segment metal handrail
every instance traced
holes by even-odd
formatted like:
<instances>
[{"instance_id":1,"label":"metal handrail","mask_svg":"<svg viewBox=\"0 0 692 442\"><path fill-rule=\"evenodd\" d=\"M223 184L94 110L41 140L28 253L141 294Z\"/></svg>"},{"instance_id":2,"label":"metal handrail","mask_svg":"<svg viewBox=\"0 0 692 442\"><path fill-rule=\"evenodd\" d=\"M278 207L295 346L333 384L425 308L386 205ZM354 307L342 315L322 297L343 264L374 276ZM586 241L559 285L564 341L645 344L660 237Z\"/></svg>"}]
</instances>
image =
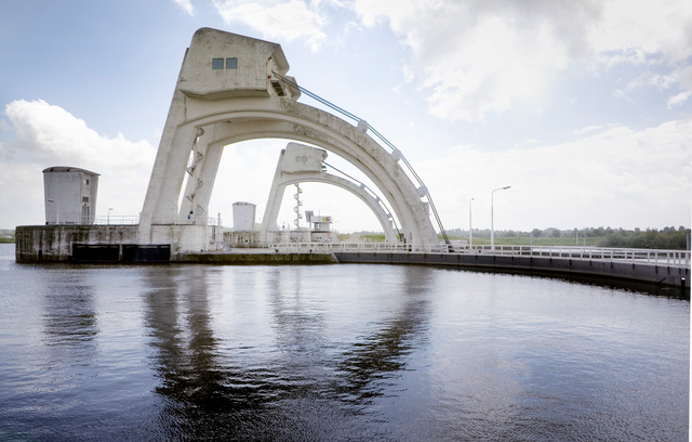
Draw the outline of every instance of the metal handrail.
<instances>
[{"instance_id":1,"label":"metal handrail","mask_svg":"<svg viewBox=\"0 0 692 442\"><path fill-rule=\"evenodd\" d=\"M606 261L653 265L661 265L681 267L690 266L691 260L691 252L683 250L603 248L591 247L557 246L496 246L494 251L488 246L450 246L446 244L412 245L381 243L279 243L268 246L282 251L339 252L356 252L389 253L393 252L410 253L429 253L469 255L480 254L488 256L507 256Z\"/></svg>"},{"instance_id":2,"label":"metal handrail","mask_svg":"<svg viewBox=\"0 0 692 442\"><path fill-rule=\"evenodd\" d=\"M135 215L121 215L119 216L112 215L108 216L96 216L93 224L102 225L130 225L139 223L139 216Z\"/></svg>"}]
</instances>

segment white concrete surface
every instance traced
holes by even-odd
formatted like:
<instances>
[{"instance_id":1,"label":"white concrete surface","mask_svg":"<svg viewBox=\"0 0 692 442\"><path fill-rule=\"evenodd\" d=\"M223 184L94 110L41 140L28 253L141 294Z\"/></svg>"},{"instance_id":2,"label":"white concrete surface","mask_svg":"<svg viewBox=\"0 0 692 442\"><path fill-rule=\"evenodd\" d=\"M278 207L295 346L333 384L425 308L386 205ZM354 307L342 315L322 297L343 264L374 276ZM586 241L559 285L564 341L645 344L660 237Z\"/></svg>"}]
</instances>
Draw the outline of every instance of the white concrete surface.
<instances>
[{"instance_id":1,"label":"white concrete surface","mask_svg":"<svg viewBox=\"0 0 692 442\"><path fill-rule=\"evenodd\" d=\"M137 240L140 244L153 243L152 226L185 224L206 225L209 202L223 147L237 142L265 138L280 138L312 144L344 158L360 170L373 182L400 222L407 244L425 244L438 242L425 205L415 187L394 157L360 129L335 116L316 108L296 102L301 93L295 86L279 80L276 74L286 77L289 67L281 45L204 27L196 32L183 62L160 143L140 219L140 227ZM186 174L189 178L182 207L178 205ZM193 249L199 244L196 239L191 244L178 244L181 249ZM219 59L223 59L223 69L213 69Z\"/></svg>"}]
</instances>

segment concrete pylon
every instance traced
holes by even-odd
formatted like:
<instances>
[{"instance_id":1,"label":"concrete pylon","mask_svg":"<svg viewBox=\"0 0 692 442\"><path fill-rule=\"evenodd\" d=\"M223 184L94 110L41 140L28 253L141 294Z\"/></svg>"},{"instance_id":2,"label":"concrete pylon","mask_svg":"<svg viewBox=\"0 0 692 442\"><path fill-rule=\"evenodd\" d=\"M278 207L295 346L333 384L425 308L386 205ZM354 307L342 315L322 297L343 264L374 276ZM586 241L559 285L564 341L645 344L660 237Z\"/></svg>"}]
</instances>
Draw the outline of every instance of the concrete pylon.
<instances>
[{"instance_id":1,"label":"concrete pylon","mask_svg":"<svg viewBox=\"0 0 692 442\"><path fill-rule=\"evenodd\" d=\"M409 244L437 244L438 240L430 221L427 205L423 203L413 184L398 163L399 156L388 152L361 130L345 121L320 109L296 102L301 95L293 78L287 76L289 65L280 45L265 41L204 27L195 33L184 58L161 139L140 218L138 240L140 244L174 243L174 251L208 249L205 216L222 152L223 146L243 141L267 138L280 138L318 146L347 160L369 178L397 217L405 240ZM186 189L183 207L177 207L185 177L192 163L202 176L203 186L198 186L197 175ZM194 165L196 152L203 154ZM194 191L194 202L187 198Z\"/></svg>"}]
</instances>

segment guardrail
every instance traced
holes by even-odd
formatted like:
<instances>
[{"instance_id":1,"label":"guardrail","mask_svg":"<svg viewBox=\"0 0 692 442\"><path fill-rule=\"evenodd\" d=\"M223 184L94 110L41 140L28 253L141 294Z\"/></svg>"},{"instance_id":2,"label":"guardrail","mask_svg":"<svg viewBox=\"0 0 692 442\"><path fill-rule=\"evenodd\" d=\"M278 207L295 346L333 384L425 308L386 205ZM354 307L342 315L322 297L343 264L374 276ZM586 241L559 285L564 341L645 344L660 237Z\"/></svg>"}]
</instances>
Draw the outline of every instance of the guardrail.
<instances>
[{"instance_id":1,"label":"guardrail","mask_svg":"<svg viewBox=\"0 0 692 442\"><path fill-rule=\"evenodd\" d=\"M135 215L119 216L111 215L110 217L104 216L96 216L93 224L102 225L130 225L139 223L139 217Z\"/></svg>"},{"instance_id":2,"label":"guardrail","mask_svg":"<svg viewBox=\"0 0 692 442\"><path fill-rule=\"evenodd\" d=\"M435 253L472 255L476 254L506 256L539 257L550 258L630 262L641 264L676 266L682 267L691 265L691 252L682 250L636 249L583 247L549 246L495 246L494 250L489 246L478 246L468 247L440 244L411 246L411 245L379 243L359 243L355 244L341 243L281 243L268 246L281 251L296 252L372 252L389 253L393 252L404 253Z\"/></svg>"},{"instance_id":3,"label":"guardrail","mask_svg":"<svg viewBox=\"0 0 692 442\"><path fill-rule=\"evenodd\" d=\"M99 225L130 225L139 223L139 216L135 215L127 215L121 216L112 215L108 216L95 216L93 224ZM200 222L206 222L206 226L217 226L221 225L219 219L214 217L209 217L206 219L201 219ZM60 219L59 224L89 224L87 223L82 223L80 219L77 218L73 220L68 220Z\"/></svg>"}]
</instances>

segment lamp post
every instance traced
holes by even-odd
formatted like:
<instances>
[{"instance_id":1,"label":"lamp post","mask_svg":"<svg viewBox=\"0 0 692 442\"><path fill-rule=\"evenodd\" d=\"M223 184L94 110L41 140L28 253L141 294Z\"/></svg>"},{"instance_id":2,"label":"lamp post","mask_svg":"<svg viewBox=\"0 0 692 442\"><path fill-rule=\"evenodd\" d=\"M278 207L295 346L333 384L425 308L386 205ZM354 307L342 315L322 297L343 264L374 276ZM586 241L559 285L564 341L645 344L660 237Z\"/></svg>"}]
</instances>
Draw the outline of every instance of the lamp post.
<instances>
[{"instance_id":1,"label":"lamp post","mask_svg":"<svg viewBox=\"0 0 692 442\"><path fill-rule=\"evenodd\" d=\"M493 251L495 250L494 241L494 215L493 202L494 192L500 190L506 190L511 188L511 186L507 186L495 189L491 192L491 250Z\"/></svg>"},{"instance_id":2,"label":"lamp post","mask_svg":"<svg viewBox=\"0 0 692 442\"><path fill-rule=\"evenodd\" d=\"M474 200L474 198L470 198L469 203L469 248L473 247L472 246L472 203Z\"/></svg>"},{"instance_id":3,"label":"lamp post","mask_svg":"<svg viewBox=\"0 0 692 442\"><path fill-rule=\"evenodd\" d=\"M110 222L110 211L114 210L112 209L114 208L109 208L107 212L107 223L109 226Z\"/></svg>"}]
</instances>

